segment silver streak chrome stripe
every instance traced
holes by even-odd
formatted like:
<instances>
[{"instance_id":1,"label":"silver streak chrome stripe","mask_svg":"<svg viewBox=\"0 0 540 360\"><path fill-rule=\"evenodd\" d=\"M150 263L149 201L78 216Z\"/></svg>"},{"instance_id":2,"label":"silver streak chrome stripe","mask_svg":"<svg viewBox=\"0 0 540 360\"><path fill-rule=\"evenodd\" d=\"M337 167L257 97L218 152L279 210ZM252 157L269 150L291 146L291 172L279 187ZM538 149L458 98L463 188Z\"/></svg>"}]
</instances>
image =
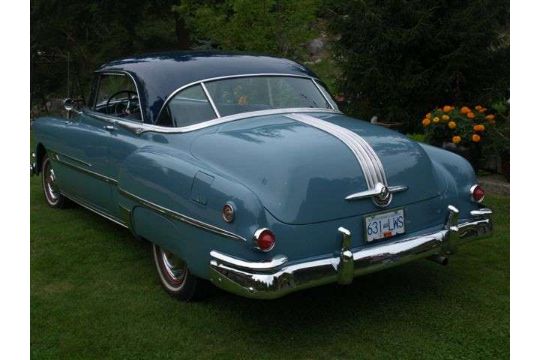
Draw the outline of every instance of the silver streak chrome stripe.
<instances>
[{"instance_id":1,"label":"silver streak chrome stripe","mask_svg":"<svg viewBox=\"0 0 540 360\"><path fill-rule=\"evenodd\" d=\"M286 116L292 119L317 128L330 134L342 141L352 151L363 171L368 189L375 189L378 183L388 186L387 181L383 166L379 158L371 146L360 136L354 132L345 128L309 115L303 114L295 113Z\"/></svg>"},{"instance_id":2,"label":"silver streak chrome stripe","mask_svg":"<svg viewBox=\"0 0 540 360\"><path fill-rule=\"evenodd\" d=\"M225 237L243 241L247 241L244 237L220 228L216 226L209 224L172 210L166 208L144 199L125 190L120 188L118 188L119 193L128 198L134 201L147 208L162 214L169 217L208 231Z\"/></svg>"},{"instance_id":3,"label":"silver streak chrome stripe","mask_svg":"<svg viewBox=\"0 0 540 360\"><path fill-rule=\"evenodd\" d=\"M63 154L52 151L49 151L49 154L52 160L60 163L71 168L84 173L107 183L115 185L118 184L116 180L106 176L98 173L87 168L93 166L90 164L85 162Z\"/></svg>"}]
</instances>

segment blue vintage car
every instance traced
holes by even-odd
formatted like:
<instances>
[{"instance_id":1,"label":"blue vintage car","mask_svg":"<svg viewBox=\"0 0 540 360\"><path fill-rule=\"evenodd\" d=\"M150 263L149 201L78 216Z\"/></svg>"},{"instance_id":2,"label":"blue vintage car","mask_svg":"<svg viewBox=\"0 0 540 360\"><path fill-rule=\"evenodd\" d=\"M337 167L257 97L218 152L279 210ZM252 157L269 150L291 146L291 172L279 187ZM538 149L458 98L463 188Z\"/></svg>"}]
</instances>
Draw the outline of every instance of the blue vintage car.
<instances>
[{"instance_id":1,"label":"blue vintage car","mask_svg":"<svg viewBox=\"0 0 540 360\"><path fill-rule=\"evenodd\" d=\"M299 290L330 283L350 284L354 277L425 257L445 265L449 254L469 240L489 235L492 230L491 211L481 205L484 195L468 162L453 153L415 142L398 133L342 114L323 84L313 72L293 61L272 57L234 54L192 53L155 54L126 58L99 67L87 106L81 107L67 99L64 107L74 115L69 118L41 117L31 126L37 143L30 172L41 175L46 202L53 208L60 208L72 201L132 231L135 236L153 242L153 256L162 286L172 295L185 301L200 297L209 282L236 295L269 300Z\"/></svg>"}]
</instances>

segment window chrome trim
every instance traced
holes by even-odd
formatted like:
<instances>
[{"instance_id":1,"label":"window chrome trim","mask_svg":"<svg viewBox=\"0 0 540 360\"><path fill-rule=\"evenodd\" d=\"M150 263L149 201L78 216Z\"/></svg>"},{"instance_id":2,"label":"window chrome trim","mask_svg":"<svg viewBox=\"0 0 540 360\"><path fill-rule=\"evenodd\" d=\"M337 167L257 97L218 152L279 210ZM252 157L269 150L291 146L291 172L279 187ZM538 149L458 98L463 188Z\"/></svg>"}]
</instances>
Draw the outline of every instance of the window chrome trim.
<instances>
[{"instance_id":1,"label":"window chrome trim","mask_svg":"<svg viewBox=\"0 0 540 360\"><path fill-rule=\"evenodd\" d=\"M120 76L124 76L126 75L130 77L135 87L137 93L141 115L141 121L133 123L145 123L145 111L143 111L143 107L141 101L141 97L139 89L137 82L134 77L130 72L122 70L109 70L105 71L95 71L95 73L100 75ZM99 88L101 83L101 77L98 80L98 85L96 91L96 99L99 92ZM95 100L93 105L91 106L95 106ZM93 109L90 110L94 111Z\"/></svg>"},{"instance_id":2,"label":"window chrome trim","mask_svg":"<svg viewBox=\"0 0 540 360\"><path fill-rule=\"evenodd\" d=\"M151 210L155 211L166 216L199 228L203 230L211 232L221 236L246 242L247 241L244 237L210 224L204 222L167 208L156 204L131 193L121 188L118 188L119 193L124 196Z\"/></svg>"},{"instance_id":3,"label":"window chrome trim","mask_svg":"<svg viewBox=\"0 0 540 360\"><path fill-rule=\"evenodd\" d=\"M187 88L198 84L202 85L213 107L215 107L214 111L218 114L218 119L221 118L212 98L206 88L205 83L226 79L253 77L291 77L308 79L315 83L317 89L330 107L330 109L326 108L323 110L332 110L337 111L329 101L314 80L320 80L317 78L306 75L283 73L252 73L250 74L242 74L222 76L199 80L186 84L175 90L166 98L156 117L156 121L159 119L162 113L173 97L180 92ZM238 115L239 114L234 114L230 116ZM212 119L211 121L216 119Z\"/></svg>"},{"instance_id":4,"label":"window chrome trim","mask_svg":"<svg viewBox=\"0 0 540 360\"><path fill-rule=\"evenodd\" d=\"M222 117L191 125L182 127L166 127L157 125L142 123L135 123L118 118L95 112L88 108L83 108L83 113L109 123L120 126L138 135L145 132L168 133L170 134L185 133L224 123L240 120L252 117L261 116L281 114L306 113L327 113L342 114L339 110L315 108L288 108L261 110L257 111L241 113Z\"/></svg>"},{"instance_id":5,"label":"window chrome trim","mask_svg":"<svg viewBox=\"0 0 540 360\"><path fill-rule=\"evenodd\" d=\"M329 100L326 94L326 91L321 88L321 86L315 78L311 78L312 82L314 83L318 90L322 95L325 100L331 108L335 110L335 108L333 104L334 102Z\"/></svg>"},{"instance_id":6,"label":"window chrome trim","mask_svg":"<svg viewBox=\"0 0 540 360\"><path fill-rule=\"evenodd\" d=\"M211 106L217 117L218 118L222 117L221 116L216 106L205 85L204 82L200 82L202 83L200 84Z\"/></svg>"}]
</instances>

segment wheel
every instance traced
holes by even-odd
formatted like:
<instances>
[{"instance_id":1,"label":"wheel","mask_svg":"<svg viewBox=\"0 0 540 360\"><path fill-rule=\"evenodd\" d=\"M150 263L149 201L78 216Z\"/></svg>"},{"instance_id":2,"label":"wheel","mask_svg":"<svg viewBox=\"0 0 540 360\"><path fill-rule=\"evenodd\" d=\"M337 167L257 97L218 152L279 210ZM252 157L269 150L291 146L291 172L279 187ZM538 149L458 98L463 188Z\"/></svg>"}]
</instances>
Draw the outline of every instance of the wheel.
<instances>
[{"instance_id":1,"label":"wheel","mask_svg":"<svg viewBox=\"0 0 540 360\"><path fill-rule=\"evenodd\" d=\"M48 205L53 208L61 208L65 207L66 203L66 198L61 194L57 185L56 184L56 179L52 164L52 163L46 153L42 161L41 174L42 172L42 185L46 200Z\"/></svg>"},{"instance_id":2,"label":"wheel","mask_svg":"<svg viewBox=\"0 0 540 360\"><path fill-rule=\"evenodd\" d=\"M153 256L160 280L161 284L170 295L182 301L193 301L202 299L206 296L208 284L204 280L197 277L190 272L185 261L168 251L153 243Z\"/></svg>"}]
</instances>

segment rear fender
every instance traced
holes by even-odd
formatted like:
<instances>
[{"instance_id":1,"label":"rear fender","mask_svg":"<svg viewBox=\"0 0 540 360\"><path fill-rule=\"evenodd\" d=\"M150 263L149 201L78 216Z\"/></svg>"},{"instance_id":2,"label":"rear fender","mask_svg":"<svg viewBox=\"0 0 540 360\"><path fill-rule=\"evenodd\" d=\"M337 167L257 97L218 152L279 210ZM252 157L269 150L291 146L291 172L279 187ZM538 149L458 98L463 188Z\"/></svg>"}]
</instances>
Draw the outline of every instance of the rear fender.
<instances>
[{"instance_id":1,"label":"rear fender","mask_svg":"<svg viewBox=\"0 0 540 360\"><path fill-rule=\"evenodd\" d=\"M184 259L192 271L199 276L206 277L210 250L218 250L254 261L263 260L266 254L258 253L253 250L251 239L255 231L266 224L266 214L257 196L244 186L233 180L216 173L188 154L165 147L159 149L148 147L139 150L128 157L119 169L118 188L118 201L122 214L134 233L171 251ZM235 209L235 220L231 223L225 222L222 217L222 208L227 203L232 204ZM220 229L237 237L225 236L189 222L185 218L193 219L206 225Z\"/></svg>"}]
</instances>

